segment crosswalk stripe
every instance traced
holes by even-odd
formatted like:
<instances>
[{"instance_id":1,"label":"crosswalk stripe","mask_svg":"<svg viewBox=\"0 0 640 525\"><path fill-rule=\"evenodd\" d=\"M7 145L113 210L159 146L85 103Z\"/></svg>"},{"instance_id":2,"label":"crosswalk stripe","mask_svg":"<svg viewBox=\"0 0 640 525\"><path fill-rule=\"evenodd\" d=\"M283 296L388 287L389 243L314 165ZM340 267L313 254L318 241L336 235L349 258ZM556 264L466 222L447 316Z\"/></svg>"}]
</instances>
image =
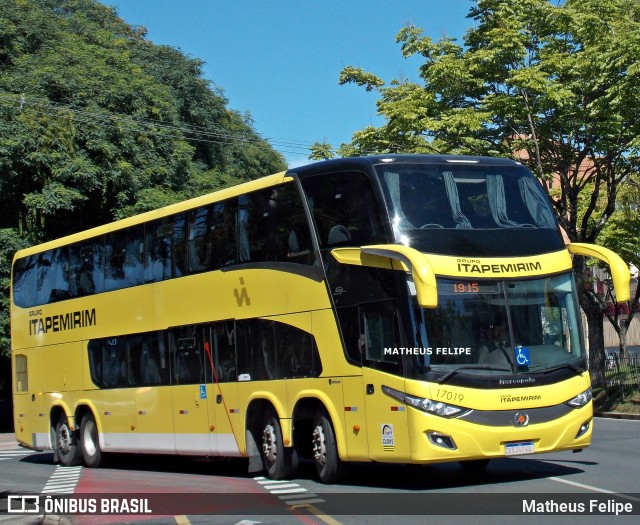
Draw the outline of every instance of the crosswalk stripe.
<instances>
[{"instance_id":1,"label":"crosswalk stripe","mask_svg":"<svg viewBox=\"0 0 640 525\"><path fill-rule=\"evenodd\" d=\"M73 493L78 482L82 471L82 466L72 467L57 466L55 471L45 485L41 492L42 494L53 493Z\"/></svg>"},{"instance_id":2,"label":"crosswalk stripe","mask_svg":"<svg viewBox=\"0 0 640 525\"><path fill-rule=\"evenodd\" d=\"M270 480L264 477L260 476L253 479L272 494L275 495L285 503L291 505L302 505L312 503L320 503L326 501L319 498L317 494L311 493L305 488L296 483L284 480Z\"/></svg>"}]
</instances>

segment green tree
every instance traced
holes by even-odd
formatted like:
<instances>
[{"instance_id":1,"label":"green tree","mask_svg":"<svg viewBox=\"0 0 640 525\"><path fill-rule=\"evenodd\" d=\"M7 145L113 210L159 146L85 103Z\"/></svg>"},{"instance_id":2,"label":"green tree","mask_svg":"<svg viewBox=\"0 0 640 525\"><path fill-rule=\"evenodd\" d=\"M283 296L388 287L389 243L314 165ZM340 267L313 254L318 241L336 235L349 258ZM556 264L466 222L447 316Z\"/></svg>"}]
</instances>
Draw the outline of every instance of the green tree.
<instances>
[{"instance_id":1,"label":"green tree","mask_svg":"<svg viewBox=\"0 0 640 525\"><path fill-rule=\"evenodd\" d=\"M631 265L640 270L640 184L636 181L631 181L621 189L617 205L618 209L604 228L600 240L601 244L613 250L624 258ZM611 283L606 281L607 289L605 296L598 299L605 302L611 301L614 307L613 312L605 310L605 315L619 336L619 345L620 355L627 356L627 330L640 306L640 286L636 286L632 293L630 300L623 303L616 301L615 294L611 293Z\"/></svg>"},{"instance_id":2,"label":"green tree","mask_svg":"<svg viewBox=\"0 0 640 525\"><path fill-rule=\"evenodd\" d=\"M635 0L569 0L552 4L546 0L477 0L468 15L475 23L464 35L462 46L449 36L434 41L412 25L401 30L397 37L405 57L420 56L424 61L419 69L419 81L395 80L388 83L358 68L346 67L340 77L340 83L354 83L379 93L378 111L387 121L379 128L369 127L354 134L352 143L337 149L340 156L376 152L429 152L495 155L516 158L530 167L552 199L558 220L572 242L595 242L614 212L620 185L638 174L640 87L640 4ZM577 256L574 261L578 282L580 303L588 318L590 359L601 365L604 359L603 318L601 307L584 289L585 260Z\"/></svg>"},{"instance_id":3,"label":"green tree","mask_svg":"<svg viewBox=\"0 0 640 525\"><path fill-rule=\"evenodd\" d=\"M130 26L117 16L117 11L94 0L4 0L0 5L0 233L0 342L0 353L7 352L9 336L7 316L9 270L14 249L57 237L285 169L284 158L256 133L249 117L229 109L223 91L202 76L203 62L168 46L158 46L147 40L145 28Z\"/></svg>"}]
</instances>

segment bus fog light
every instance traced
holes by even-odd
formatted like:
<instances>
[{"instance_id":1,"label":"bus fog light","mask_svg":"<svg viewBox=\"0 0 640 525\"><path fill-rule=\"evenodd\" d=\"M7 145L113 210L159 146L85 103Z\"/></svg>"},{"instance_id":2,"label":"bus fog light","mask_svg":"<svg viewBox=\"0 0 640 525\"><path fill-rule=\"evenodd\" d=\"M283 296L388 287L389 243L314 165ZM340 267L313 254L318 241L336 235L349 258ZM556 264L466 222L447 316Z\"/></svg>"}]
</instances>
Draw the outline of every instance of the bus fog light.
<instances>
[{"instance_id":1,"label":"bus fog light","mask_svg":"<svg viewBox=\"0 0 640 525\"><path fill-rule=\"evenodd\" d=\"M457 447L452 437L436 432L427 432L427 435L430 442L435 445L452 450L456 450Z\"/></svg>"},{"instance_id":2,"label":"bus fog light","mask_svg":"<svg viewBox=\"0 0 640 525\"><path fill-rule=\"evenodd\" d=\"M586 433L589 430L590 426L591 420L588 420L581 425L579 430L575 437L576 439L580 437Z\"/></svg>"}]
</instances>

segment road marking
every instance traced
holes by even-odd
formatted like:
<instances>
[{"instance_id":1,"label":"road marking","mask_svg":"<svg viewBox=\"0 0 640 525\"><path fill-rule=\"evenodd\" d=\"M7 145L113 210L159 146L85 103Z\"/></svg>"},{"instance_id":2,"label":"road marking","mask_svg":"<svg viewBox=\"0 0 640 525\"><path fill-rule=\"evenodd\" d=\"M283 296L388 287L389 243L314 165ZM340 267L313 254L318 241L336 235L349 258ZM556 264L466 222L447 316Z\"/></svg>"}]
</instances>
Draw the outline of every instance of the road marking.
<instances>
[{"instance_id":1,"label":"road marking","mask_svg":"<svg viewBox=\"0 0 640 525\"><path fill-rule=\"evenodd\" d=\"M0 450L0 461L7 460L24 457L38 452L34 451L21 449L10 449L8 450Z\"/></svg>"},{"instance_id":2,"label":"road marking","mask_svg":"<svg viewBox=\"0 0 640 525\"><path fill-rule=\"evenodd\" d=\"M179 516L174 516L175 522L176 520L177 525L191 525L191 523L189 519L185 515L181 515Z\"/></svg>"},{"instance_id":3,"label":"road marking","mask_svg":"<svg viewBox=\"0 0 640 525\"><path fill-rule=\"evenodd\" d=\"M333 518L326 514L322 512L318 509L312 505L304 505L292 505L291 509L306 509L314 515L329 525L343 525Z\"/></svg>"},{"instance_id":4,"label":"road marking","mask_svg":"<svg viewBox=\"0 0 640 525\"><path fill-rule=\"evenodd\" d=\"M40 494L55 493L64 493L68 494L73 493L81 475L82 467L71 467L57 466L55 471L45 485Z\"/></svg>"},{"instance_id":5,"label":"road marking","mask_svg":"<svg viewBox=\"0 0 640 525\"><path fill-rule=\"evenodd\" d=\"M617 497L626 499L631 500L636 502L640 502L640 498L636 498L605 489L593 486L571 481L560 478L554 477L550 477L546 479L549 479L558 482L599 493L610 494L614 495Z\"/></svg>"},{"instance_id":6,"label":"road marking","mask_svg":"<svg viewBox=\"0 0 640 525\"><path fill-rule=\"evenodd\" d=\"M280 480L271 480L260 476L253 479L272 494L277 496L287 504L291 506L298 506L295 508L303 508L305 503L321 503L326 501L319 498L317 494L309 492L307 489L296 483L290 481Z\"/></svg>"}]
</instances>

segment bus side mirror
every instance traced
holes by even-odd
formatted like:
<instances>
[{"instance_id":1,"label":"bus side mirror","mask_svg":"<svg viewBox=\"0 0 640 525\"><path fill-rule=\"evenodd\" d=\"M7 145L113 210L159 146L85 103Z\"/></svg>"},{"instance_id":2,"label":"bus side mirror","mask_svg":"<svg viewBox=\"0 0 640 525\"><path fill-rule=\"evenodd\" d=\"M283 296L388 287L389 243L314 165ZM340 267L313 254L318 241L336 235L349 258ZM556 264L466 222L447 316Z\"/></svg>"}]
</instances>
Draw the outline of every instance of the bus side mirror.
<instances>
[{"instance_id":1,"label":"bus side mirror","mask_svg":"<svg viewBox=\"0 0 640 525\"><path fill-rule=\"evenodd\" d=\"M626 301L630 299L630 273L627 264L614 252L606 248L592 244L582 243L572 243L567 246L569 253L577 255L594 257L608 264L612 278L617 303L618 302Z\"/></svg>"},{"instance_id":2,"label":"bus side mirror","mask_svg":"<svg viewBox=\"0 0 640 525\"><path fill-rule=\"evenodd\" d=\"M389 244L382 245L372 245L359 248L336 248L331 251L332 255L339 263L392 269L411 273L416 290L416 295L419 305L426 308L435 308L438 304L437 289L435 275L427 258L424 254L412 248L401 245Z\"/></svg>"}]
</instances>

